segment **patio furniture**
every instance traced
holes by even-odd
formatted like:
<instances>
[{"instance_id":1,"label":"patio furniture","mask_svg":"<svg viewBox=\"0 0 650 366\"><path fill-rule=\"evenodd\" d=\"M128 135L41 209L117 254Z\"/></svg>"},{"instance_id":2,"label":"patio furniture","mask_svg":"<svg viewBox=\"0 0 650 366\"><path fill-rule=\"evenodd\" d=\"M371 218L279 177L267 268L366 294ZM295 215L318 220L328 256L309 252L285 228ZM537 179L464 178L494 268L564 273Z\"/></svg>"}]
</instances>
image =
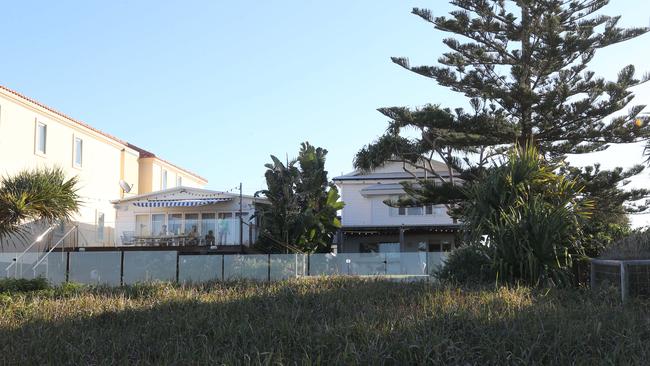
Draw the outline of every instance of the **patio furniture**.
<instances>
[{"instance_id":1,"label":"patio furniture","mask_svg":"<svg viewBox=\"0 0 650 366\"><path fill-rule=\"evenodd\" d=\"M122 245L133 245L135 244L134 237L134 232L132 231L124 231L122 234L121 239Z\"/></svg>"},{"instance_id":2,"label":"patio furniture","mask_svg":"<svg viewBox=\"0 0 650 366\"><path fill-rule=\"evenodd\" d=\"M149 235L145 235L135 236L136 244L144 246L179 246L184 245L187 237L187 235L169 235L161 236Z\"/></svg>"}]
</instances>

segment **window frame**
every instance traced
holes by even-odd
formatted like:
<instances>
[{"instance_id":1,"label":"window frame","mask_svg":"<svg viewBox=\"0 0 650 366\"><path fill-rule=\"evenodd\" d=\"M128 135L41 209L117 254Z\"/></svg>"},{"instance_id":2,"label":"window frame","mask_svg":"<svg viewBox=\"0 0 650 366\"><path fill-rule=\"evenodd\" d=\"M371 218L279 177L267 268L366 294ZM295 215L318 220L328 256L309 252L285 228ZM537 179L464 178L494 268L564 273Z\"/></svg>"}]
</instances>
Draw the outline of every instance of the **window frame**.
<instances>
[{"instance_id":1,"label":"window frame","mask_svg":"<svg viewBox=\"0 0 650 366\"><path fill-rule=\"evenodd\" d=\"M168 172L166 169L162 168L161 169L161 190L163 190L167 189L168 185L168 181L167 183L168 177Z\"/></svg>"},{"instance_id":2,"label":"window frame","mask_svg":"<svg viewBox=\"0 0 650 366\"><path fill-rule=\"evenodd\" d=\"M189 228L187 227L186 216L189 215L196 215L196 225L198 234L201 235L201 226L200 228L201 220L201 212L184 212L183 215L183 234L187 234L191 231L191 227Z\"/></svg>"},{"instance_id":3,"label":"window frame","mask_svg":"<svg viewBox=\"0 0 650 366\"><path fill-rule=\"evenodd\" d=\"M184 213L182 212L172 211L174 212L168 212L167 211L165 220L166 218L167 231L173 235L177 235L184 234L184 226L185 220ZM174 216L172 215L180 215L180 220L179 233L173 232L171 229L170 216Z\"/></svg>"},{"instance_id":4,"label":"window frame","mask_svg":"<svg viewBox=\"0 0 650 366\"><path fill-rule=\"evenodd\" d=\"M218 234L218 217L217 212L200 212L198 222L199 232L200 236L204 236L208 234L206 230L213 230L213 235L216 237ZM215 228L209 228L207 224L205 228L203 227L204 225L204 221L207 221L206 222L211 219L208 218L204 218L204 215L211 215L213 216L211 220L213 221L212 224Z\"/></svg>"},{"instance_id":5,"label":"window frame","mask_svg":"<svg viewBox=\"0 0 650 366\"><path fill-rule=\"evenodd\" d=\"M83 138L78 135L74 134L73 135L73 147L72 166L75 168L81 169L83 166L83 148L84 142ZM77 145L77 140L80 144L80 162L77 162L77 154L79 151L79 149Z\"/></svg>"},{"instance_id":6,"label":"window frame","mask_svg":"<svg viewBox=\"0 0 650 366\"><path fill-rule=\"evenodd\" d=\"M151 223L151 214L145 213L135 213L134 216L134 220L135 228L134 232L135 236L146 236L151 235L150 231ZM146 226L148 234L144 233L143 232L143 227L138 227L138 219L139 215L141 217L147 217L146 224L147 222ZM140 225L144 225L141 222Z\"/></svg>"},{"instance_id":7,"label":"window frame","mask_svg":"<svg viewBox=\"0 0 650 366\"><path fill-rule=\"evenodd\" d=\"M47 146L48 124L45 122L37 119L35 122L35 135L34 133L35 138L34 151L35 155L41 156L43 157L47 156ZM40 145L41 140L40 127L44 127L43 132L44 130L43 149L41 152Z\"/></svg>"},{"instance_id":8,"label":"window frame","mask_svg":"<svg viewBox=\"0 0 650 366\"><path fill-rule=\"evenodd\" d=\"M166 227L166 231L169 232L167 225L167 213L163 212L154 212L150 214L150 219L151 235L153 236L157 236L160 234L154 231L154 219L153 221L154 216L162 216L163 219L161 225Z\"/></svg>"}]
</instances>

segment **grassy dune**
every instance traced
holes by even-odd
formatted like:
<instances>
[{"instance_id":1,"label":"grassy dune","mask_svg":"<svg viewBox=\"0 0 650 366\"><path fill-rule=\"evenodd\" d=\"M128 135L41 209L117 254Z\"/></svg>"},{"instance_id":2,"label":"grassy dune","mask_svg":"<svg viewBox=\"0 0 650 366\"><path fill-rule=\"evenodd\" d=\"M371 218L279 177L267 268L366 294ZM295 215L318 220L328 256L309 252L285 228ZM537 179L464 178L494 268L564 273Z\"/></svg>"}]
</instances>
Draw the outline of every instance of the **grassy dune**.
<instances>
[{"instance_id":1,"label":"grassy dune","mask_svg":"<svg viewBox=\"0 0 650 366\"><path fill-rule=\"evenodd\" d=\"M71 286L25 293L15 292L0 294L0 354L3 364L308 364L555 364L644 364L650 359L650 304L637 301L622 306L614 293L593 294L585 290L532 290L527 288L461 289L421 283L404 283L370 280L331 278L266 284L234 283L184 287L166 284L134 286L121 288L82 288Z\"/></svg>"}]
</instances>

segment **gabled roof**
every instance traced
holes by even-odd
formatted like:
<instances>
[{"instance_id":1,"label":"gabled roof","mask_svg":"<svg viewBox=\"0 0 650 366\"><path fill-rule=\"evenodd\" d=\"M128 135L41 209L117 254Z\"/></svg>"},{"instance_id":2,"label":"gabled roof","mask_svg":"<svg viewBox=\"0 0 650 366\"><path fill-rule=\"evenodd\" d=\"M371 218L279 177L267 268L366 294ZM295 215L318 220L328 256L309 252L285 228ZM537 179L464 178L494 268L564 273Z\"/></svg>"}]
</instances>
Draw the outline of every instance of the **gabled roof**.
<instances>
[{"instance_id":1,"label":"gabled roof","mask_svg":"<svg viewBox=\"0 0 650 366\"><path fill-rule=\"evenodd\" d=\"M414 175L418 178L424 178L432 174L428 174L421 169L416 171L411 167L411 172L405 171L402 163L394 163L389 163L379 168L369 172L363 172L358 170L344 175L338 176L333 178L334 181L374 180L397 180L397 181L414 179ZM449 176L447 167L444 163L436 161L431 161L431 164L437 173L441 176L445 177Z\"/></svg>"},{"instance_id":2,"label":"gabled roof","mask_svg":"<svg viewBox=\"0 0 650 366\"><path fill-rule=\"evenodd\" d=\"M44 109L59 116L71 121L85 128L104 136L117 142L128 147L128 143L114 136L97 129L93 127L88 124L73 118L57 110L39 102L16 91L2 85L0 85L0 89L5 91L26 101Z\"/></svg>"},{"instance_id":3,"label":"gabled roof","mask_svg":"<svg viewBox=\"0 0 650 366\"><path fill-rule=\"evenodd\" d=\"M111 203L116 204L134 201L147 200L185 199L189 200L213 198L238 198L239 194L235 193L210 190L190 187L179 186L172 188L133 196L111 201ZM265 198L248 195L242 195L242 197L250 199L260 202L267 202Z\"/></svg>"}]
</instances>

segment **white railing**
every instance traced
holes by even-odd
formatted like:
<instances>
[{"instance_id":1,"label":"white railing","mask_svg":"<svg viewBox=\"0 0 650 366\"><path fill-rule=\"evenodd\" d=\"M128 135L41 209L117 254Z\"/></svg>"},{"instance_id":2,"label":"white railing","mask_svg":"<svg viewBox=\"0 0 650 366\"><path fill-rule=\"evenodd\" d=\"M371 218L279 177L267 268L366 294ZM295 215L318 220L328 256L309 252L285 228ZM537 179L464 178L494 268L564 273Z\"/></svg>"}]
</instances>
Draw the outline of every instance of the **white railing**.
<instances>
[{"instance_id":1,"label":"white railing","mask_svg":"<svg viewBox=\"0 0 650 366\"><path fill-rule=\"evenodd\" d=\"M49 227L33 241L19 254L13 258L13 261L4 269L7 273L7 277L9 277L9 272L12 267L14 267L15 276L19 276L17 272L20 268L22 274L22 265L23 259L28 252L37 244L41 242L57 225L53 225Z\"/></svg>"},{"instance_id":2,"label":"white railing","mask_svg":"<svg viewBox=\"0 0 650 366\"><path fill-rule=\"evenodd\" d=\"M32 270L35 278L36 276L37 267L47 259L50 254L55 248L59 247L60 244L64 243L64 240L72 233L76 231L78 231L78 226L75 225L70 229L44 254L42 258L38 259L38 257L36 263L33 265ZM48 264L50 263L45 263Z\"/></svg>"}]
</instances>

